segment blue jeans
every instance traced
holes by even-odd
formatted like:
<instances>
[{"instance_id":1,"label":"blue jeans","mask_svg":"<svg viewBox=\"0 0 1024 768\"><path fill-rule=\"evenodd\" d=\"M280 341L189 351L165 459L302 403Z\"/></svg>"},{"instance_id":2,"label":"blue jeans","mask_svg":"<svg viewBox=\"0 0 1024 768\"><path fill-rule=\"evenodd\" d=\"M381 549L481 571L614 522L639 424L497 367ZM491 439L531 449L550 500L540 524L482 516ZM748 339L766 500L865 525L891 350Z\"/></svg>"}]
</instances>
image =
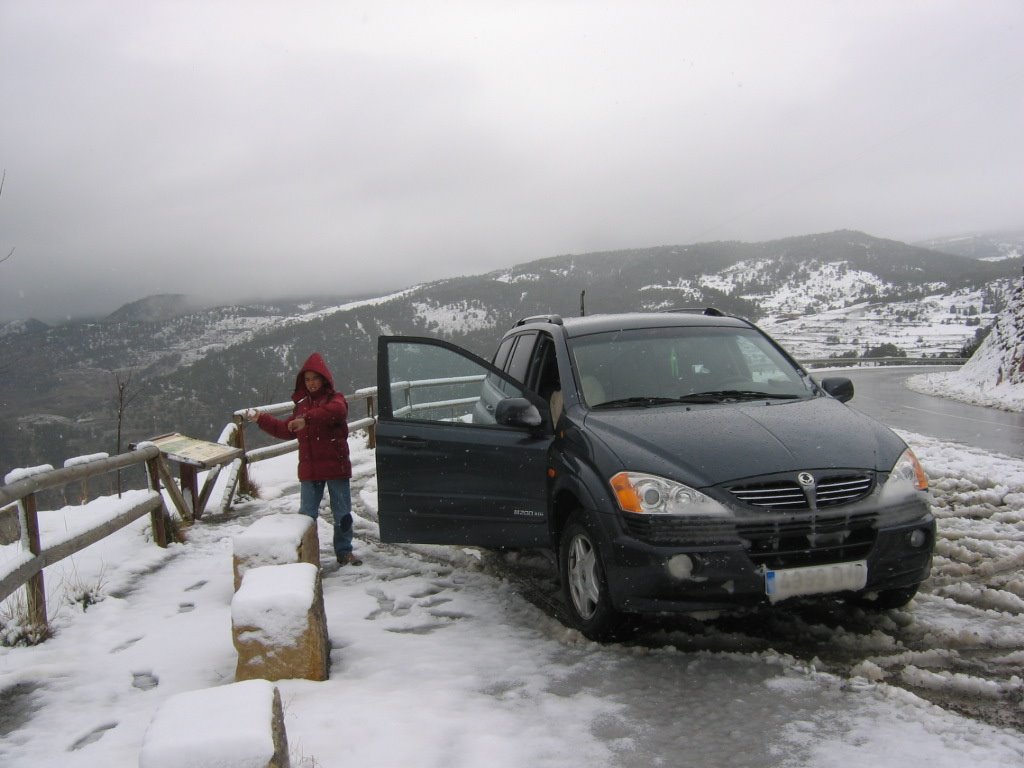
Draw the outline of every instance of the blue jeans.
<instances>
[{"instance_id":1,"label":"blue jeans","mask_svg":"<svg viewBox=\"0 0 1024 768\"><path fill-rule=\"evenodd\" d=\"M318 510L326 487L329 493L333 522L333 547L337 557L352 551L352 525L350 487L350 479L336 479L324 481L300 481L300 513L307 515L316 521L318 517Z\"/></svg>"}]
</instances>

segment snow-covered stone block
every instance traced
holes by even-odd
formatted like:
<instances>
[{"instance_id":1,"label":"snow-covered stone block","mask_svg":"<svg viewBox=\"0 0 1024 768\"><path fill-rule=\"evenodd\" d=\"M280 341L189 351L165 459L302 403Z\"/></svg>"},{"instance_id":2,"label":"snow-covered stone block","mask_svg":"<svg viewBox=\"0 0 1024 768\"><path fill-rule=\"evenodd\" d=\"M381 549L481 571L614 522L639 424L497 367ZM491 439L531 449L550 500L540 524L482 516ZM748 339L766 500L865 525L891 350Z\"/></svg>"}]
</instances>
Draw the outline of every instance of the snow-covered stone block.
<instances>
[{"instance_id":1,"label":"snow-covered stone block","mask_svg":"<svg viewBox=\"0 0 1024 768\"><path fill-rule=\"evenodd\" d=\"M329 642L319 567L303 562L299 563L256 567L246 571L231 604L233 639L238 655L235 680L261 679L274 680L300 678L312 680L327 680L329 668Z\"/></svg>"},{"instance_id":2,"label":"snow-covered stone block","mask_svg":"<svg viewBox=\"0 0 1024 768\"><path fill-rule=\"evenodd\" d=\"M262 566L303 562L319 566L319 545L316 522L304 514L277 514L260 518L233 539L233 554L234 588L238 590L245 572L250 568Z\"/></svg>"},{"instance_id":3,"label":"snow-covered stone block","mask_svg":"<svg viewBox=\"0 0 1024 768\"><path fill-rule=\"evenodd\" d=\"M290 768L289 755L280 694L273 684L264 680L251 680L218 687L180 693L170 698L159 707L146 732L139 757L140 768L179 768L184 765L193 768Z\"/></svg>"}]
</instances>

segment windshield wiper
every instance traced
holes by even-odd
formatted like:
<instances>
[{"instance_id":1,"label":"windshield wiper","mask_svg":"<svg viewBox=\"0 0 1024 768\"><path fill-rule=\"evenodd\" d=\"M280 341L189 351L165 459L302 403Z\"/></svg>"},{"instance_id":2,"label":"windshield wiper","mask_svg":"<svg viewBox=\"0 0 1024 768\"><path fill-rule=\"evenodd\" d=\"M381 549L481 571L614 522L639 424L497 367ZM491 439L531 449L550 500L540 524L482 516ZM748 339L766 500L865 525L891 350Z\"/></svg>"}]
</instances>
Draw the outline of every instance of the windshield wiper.
<instances>
[{"instance_id":1,"label":"windshield wiper","mask_svg":"<svg viewBox=\"0 0 1024 768\"><path fill-rule=\"evenodd\" d=\"M695 403L718 402L728 400L793 399L798 399L802 396L795 394L783 394L767 393L762 391L744 390L717 390L690 394L679 398L679 402Z\"/></svg>"},{"instance_id":2,"label":"windshield wiper","mask_svg":"<svg viewBox=\"0 0 1024 768\"><path fill-rule=\"evenodd\" d=\"M611 409L635 407L650 407L674 404L712 404L726 401L745 400L778 399L786 400L799 399L801 395L791 394L776 394L750 390L716 390L689 394L677 398L658 396L634 396L606 401L593 406L594 409Z\"/></svg>"},{"instance_id":3,"label":"windshield wiper","mask_svg":"<svg viewBox=\"0 0 1024 768\"><path fill-rule=\"evenodd\" d=\"M647 407L659 405L679 403L679 400L675 398L648 396L635 396L624 398L616 399L600 403L594 406L595 409L605 409L633 407Z\"/></svg>"}]
</instances>

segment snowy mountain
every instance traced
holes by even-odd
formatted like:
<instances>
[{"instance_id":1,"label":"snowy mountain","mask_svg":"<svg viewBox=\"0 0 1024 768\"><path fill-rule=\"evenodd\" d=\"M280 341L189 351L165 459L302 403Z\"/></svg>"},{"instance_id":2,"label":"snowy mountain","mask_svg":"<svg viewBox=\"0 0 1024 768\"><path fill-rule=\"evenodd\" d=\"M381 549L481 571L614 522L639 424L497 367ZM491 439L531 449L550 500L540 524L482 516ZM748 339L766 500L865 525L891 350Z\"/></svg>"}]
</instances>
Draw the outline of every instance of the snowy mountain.
<instances>
[{"instance_id":1,"label":"snowy mountain","mask_svg":"<svg viewBox=\"0 0 1024 768\"><path fill-rule=\"evenodd\" d=\"M226 306L185 312L180 297L157 297L122 308L101 322L67 323L54 328L27 323L0 333L0 470L43 463L59 464L65 456L104 450L113 452L115 373L131 373L135 397L126 413L127 441L173 431L214 438L235 409L287 399L297 367L312 349L323 352L344 392L375 383L376 338L382 334L437 335L489 357L500 334L522 316L539 313L579 314L582 303L587 313L709 305L754 319L801 358L859 354L879 343L891 343L912 356L956 356L1003 309L1024 261L1019 257L990 262L845 231L759 243L724 242L552 257L485 274L441 280L372 299L297 300Z\"/></svg>"},{"instance_id":2,"label":"snowy mountain","mask_svg":"<svg viewBox=\"0 0 1024 768\"><path fill-rule=\"evenodd\" d=\"M984 261L999 261L1007 259L1020 258L1024 253L1024 230L990 234L974 234L930 240L917 244L922 247L946 253L968 257Z\"/></svg>"},{"instance_id":3,"label":"snowy mountain","mask_svg":"<svg viewBox=\"0 0 1024 768\"><path fill-rule=\"evenodd\" d=\"M123 306L106 318L104 322L161 322L183 315L188 314L198 308L183 294L160 294L141 299Z\"/></svg>"}]
</instances>

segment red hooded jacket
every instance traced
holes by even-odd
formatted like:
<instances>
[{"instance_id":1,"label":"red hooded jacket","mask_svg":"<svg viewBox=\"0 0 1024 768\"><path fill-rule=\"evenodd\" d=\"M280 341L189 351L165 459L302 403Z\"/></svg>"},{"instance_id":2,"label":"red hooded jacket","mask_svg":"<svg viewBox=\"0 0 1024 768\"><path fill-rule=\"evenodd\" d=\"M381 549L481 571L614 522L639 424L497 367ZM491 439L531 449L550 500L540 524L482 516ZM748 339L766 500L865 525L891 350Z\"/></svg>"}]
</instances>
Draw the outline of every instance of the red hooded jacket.
<instances>
[{"instance_id":1,"label":"red hooded jacket","mask_svg":"<svg viewBox=\"0 0 1024 768\"><path fill-rule=\"evenodd\" d=\"M260 414L257 423L262 430L279 439L297 439L299 456L298 475L300 480L324 481L351 477L351 465L349 456L347 416L348 406L343 394L334 390L333 378L320 353L312 353L297 374L295 391L292 396L295 406L290 419L278 419L268 414ZM304 376L305 372L315 372L324 378L324 385L314 398L305 387ZM287 423L298 418L305 419L305 428L293 433L288 430Z\"/></svg>"}]
</instances>

